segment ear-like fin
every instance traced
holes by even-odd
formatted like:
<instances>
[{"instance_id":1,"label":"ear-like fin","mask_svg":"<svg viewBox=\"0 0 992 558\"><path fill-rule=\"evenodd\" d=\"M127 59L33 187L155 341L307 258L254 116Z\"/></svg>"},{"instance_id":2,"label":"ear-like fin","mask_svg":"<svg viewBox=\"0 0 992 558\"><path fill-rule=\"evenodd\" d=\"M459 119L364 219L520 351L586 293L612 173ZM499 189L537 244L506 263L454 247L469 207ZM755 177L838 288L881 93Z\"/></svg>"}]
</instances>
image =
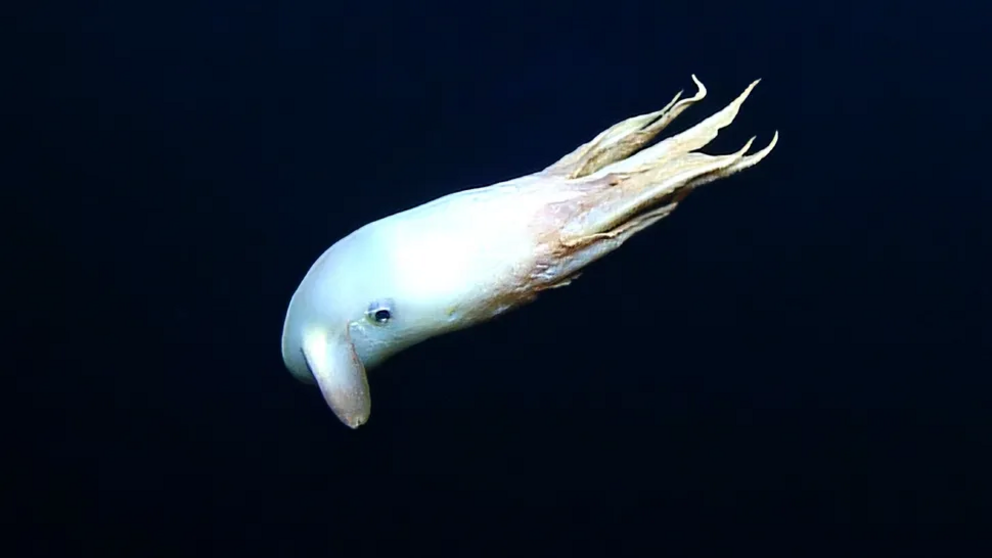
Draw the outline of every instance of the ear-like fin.
<instances>
[{"instance_id":1,"label":"ear-like fin","mask_svg":"<svg viewBox=\"0 0 992 558\"><path fill-rule=\"evenodd\" d=\"M349 427L356 428L366 422L370 414L371 402L366 372L347 333L342 336L332 335L321 329L313 329L303 334L302 351L307 364L327 403L338 418Z\"/></svg>"}]
</instances>

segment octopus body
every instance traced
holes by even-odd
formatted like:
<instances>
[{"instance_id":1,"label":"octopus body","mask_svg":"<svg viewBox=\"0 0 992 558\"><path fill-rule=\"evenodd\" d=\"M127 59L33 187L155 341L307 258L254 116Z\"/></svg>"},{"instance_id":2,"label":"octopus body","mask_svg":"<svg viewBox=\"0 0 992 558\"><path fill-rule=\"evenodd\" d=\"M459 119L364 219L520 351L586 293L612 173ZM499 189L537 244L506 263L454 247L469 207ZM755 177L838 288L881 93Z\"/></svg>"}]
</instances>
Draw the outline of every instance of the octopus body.
<instances>
[{"instance_id":1,"label":"octopus body","mask_svg":"<svg viewBox=\"0 0 992 558\"><path fill-rule=\"evenodd\" d=\"M282 355L287 368L301 381L316 383L331 409L344 424L355 428L367 421L372 407L366 372L407 347L444 333L476 325L534 300L542 291L567 285L588 265L615 250L629 238L669 215L694 188L740 171L765 159L778 141L777 131L767 146L748 156L754 138L733 154L709 155L697 151L715 138L720 129L730 124L758 81L752 83L726 107L681 133L648 145L679 114L705 97L706 88L692 75L698 89L693 97L680 100L680 92L663 109L619 122L539 172L488 186L460 191L367 224L333 244L314 263L290 300L282 336Z\"/></svg>"}]
</instances>

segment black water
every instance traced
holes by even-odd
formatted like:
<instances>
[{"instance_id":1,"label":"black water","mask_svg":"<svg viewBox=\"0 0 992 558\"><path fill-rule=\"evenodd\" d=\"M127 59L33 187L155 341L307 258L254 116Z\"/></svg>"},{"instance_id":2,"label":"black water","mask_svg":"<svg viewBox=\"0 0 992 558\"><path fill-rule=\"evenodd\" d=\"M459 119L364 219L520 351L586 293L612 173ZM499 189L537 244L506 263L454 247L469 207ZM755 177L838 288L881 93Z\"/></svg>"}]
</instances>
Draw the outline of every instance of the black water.
<instances>
[{"instance_id":1,"label":"black water","mask_svg":"<svg viewBox=\"0 0 992 558\"><path fill-rule=\"evenodd\" d=\"M6 392L14 399L5 463L14 465L7 556L700 556L983 556L992 514L988 478L992 391L989 251L992 216L989 10L980 2L613 2L601 3L261 2L105 2L82 6L24 4L12 19L4 93L6 184L17 250L8 265L17 331ZM754 134L761 146L779 129L781 143L763 164L692 194L673 215L592 268L571 286L484 327L439 338L405 352L372 375L373 411L370 424L352 432L335 420L314 389L295 382L282 365L278 344L287 300L313 260L331 243L366 222L457 190L519 176L542 168L618 119L663 106L679 88L691 93L693 72L709 87L709 99L675 120L678 131L719 109L758 76L764 80L709 152L731 152Z\"/></svg>"}]
</instances>

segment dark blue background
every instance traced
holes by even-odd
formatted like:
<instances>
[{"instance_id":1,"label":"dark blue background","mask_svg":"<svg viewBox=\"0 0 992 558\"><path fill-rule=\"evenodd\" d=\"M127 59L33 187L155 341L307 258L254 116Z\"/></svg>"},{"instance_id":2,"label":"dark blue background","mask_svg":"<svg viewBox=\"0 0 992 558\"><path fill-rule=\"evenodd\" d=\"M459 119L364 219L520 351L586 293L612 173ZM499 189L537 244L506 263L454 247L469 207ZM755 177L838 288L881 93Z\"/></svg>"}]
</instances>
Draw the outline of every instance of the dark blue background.
<instances>
[{"instance_id":1,"label":"dark blue background","mask_svg":"<svg viewBox=\"0 0 992 558\"><path fill-rule=\"evenodd\" d=\"M26 4L13 19L3 113L11 138L5 154L18 249L11 265L18 352L29 358L13 374L8 462L16 463L12 556L192 556L629 555L976 555L990 524L989 460L992 390L989 250L992 210L988 10L979 2L832 1L494 3L257 1L103 2L85 6ZM675 121L679 131L722 107L755 78L763 78L735 123L706 150L729 153L755 134L761 146L779 129L781 144L760 166L696 192L672 215L587 271L579 281L491 324L430 341L397 357L371 376L374 411L368 426L350 432L326 408L317 391L293 380L280 361L279 338L288 299L313 260L335 240L369 221L448 193L537 171L619 119L663 106L680 88L692 92L691 72L708 85L710 97Z\"/></svg>"}]
</instances>

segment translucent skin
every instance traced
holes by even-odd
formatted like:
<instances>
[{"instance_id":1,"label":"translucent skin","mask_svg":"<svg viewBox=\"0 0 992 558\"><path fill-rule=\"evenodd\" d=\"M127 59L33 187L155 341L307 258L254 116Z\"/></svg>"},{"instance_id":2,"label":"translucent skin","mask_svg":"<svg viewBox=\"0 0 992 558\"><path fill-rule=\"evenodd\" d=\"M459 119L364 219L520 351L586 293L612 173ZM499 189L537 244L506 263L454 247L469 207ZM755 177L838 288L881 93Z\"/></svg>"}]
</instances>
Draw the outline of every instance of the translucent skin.
<instances>
[{"instance_id":1,"label":"translucent skin","mask_svg":"<svg viewBox=\"0 0 992 558\"><path fill-rule=\"evenodd\" d=\"M664 109L620 122L540 172L490 186L457 192L365 225L332 245L313 265L291 299L284 326L281 351L287 368L301 381L316 382L329 406L343 423L355 429L369 419L371 402L366 372L402 350L437 335L475 325L534 300L540 291L568 284L584 267L620 247L627 239L670 214L693 188L758 164L776 146L778 132L764 149L746 156L754 138L735 154L712 156L697 152L730 124L757 81L722 110L684 132L646 147L677 115L706 96L706 88L693 76L699 89L694 97L679 101L680 93Z\"/></svg>"}]
</instances>

